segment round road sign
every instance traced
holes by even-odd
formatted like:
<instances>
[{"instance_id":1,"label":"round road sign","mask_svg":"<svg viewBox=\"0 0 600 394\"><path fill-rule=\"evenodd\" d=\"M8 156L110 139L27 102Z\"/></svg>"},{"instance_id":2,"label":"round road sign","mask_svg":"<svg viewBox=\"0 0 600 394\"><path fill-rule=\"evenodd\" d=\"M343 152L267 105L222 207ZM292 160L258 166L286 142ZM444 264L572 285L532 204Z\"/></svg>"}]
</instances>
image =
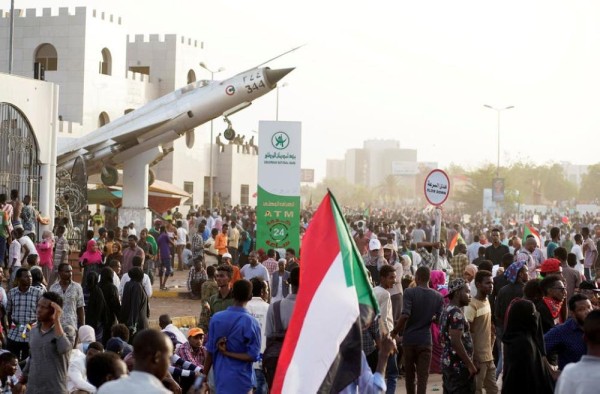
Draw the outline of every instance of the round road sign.
<instances>
[{"instance_id":1,"label":"round road sign","mask_svg":"<svg viewBox=\"0 0 600 394\"><path fill-rule=\"evenodd\" d=\"M443 170L437 169L433 169L428 175L425 180L424 187L424 193L427 200L431 205L440 206L447 200L450 190L450 181L448 175Z\"/></svg>"}]
</instances>

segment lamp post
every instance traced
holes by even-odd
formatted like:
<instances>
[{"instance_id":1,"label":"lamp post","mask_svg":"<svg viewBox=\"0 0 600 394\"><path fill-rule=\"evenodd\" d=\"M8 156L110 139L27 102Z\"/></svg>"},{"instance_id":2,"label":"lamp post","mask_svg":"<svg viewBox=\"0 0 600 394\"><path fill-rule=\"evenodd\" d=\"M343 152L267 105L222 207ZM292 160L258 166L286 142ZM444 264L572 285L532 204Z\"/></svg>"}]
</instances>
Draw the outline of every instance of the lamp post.
<instances>
[{"instance_id":1,"label":"lamp post","mask_svg":"<svg viewBox=\"0 0 600 394\"><path fill-rule=\"evenodd\" d=\"M279 115L279 92L280 86L278 85L277 84L276 93L276 121L278 121ZM281 88L288 86L288 83L284 83L281 85Z\"/></svg>"},{"instance_id":2,"label":"lamp post","mask_svg":"<svg viewBox=\"0 0 600 394\"><path fill-rule=\"evenodd\" d=\"M12 74L13 64L14 39L14 0L11 0L10 17L9 26L10 24L9 31L9 43L8 64L8 74Z\"/></svg>"},{"instance_id":3,"label":"lamp post","mask_svg":"<svg viewBox=\"0 0 600 394\"><path fill-rule=\"evenodd\" d=\"M210 122L210 141L209 164L210 168L209 169L209 208L211 215L213 210L213 149L213 119ZM206 70L211 74L211 81L214 81L214 74L224 71L225 69L224 67L220 67L215 71L207 67L204 62L200 62L199 65Z\"/></svg>"},{"instance_id":4,"label":"lamp post","mask_svg":"<svg viewBox=\"0 0 600 394\"><path fill-rule=\"evenodd\" d=\"M484 103L484 107L494 110L497 112L497 166L496 177L499 177L500 155L500 116L501 112L507 110L515 108L514 106L509 106L502 108L496 108L492 106L485 104Z\"/></svg>"}]
</instances>

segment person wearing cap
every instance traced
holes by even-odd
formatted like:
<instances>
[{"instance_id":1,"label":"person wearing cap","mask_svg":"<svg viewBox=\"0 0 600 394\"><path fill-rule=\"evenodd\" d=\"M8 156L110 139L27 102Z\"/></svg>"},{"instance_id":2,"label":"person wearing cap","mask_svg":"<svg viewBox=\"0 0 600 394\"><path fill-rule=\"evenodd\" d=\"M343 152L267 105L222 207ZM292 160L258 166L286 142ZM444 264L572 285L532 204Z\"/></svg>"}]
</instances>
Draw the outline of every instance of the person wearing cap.
<instances>
[{"instance_id":1,"label":"person wearing cap","mask_svg":"<svg viewBox=\"0 0 600 394\"><path fill-rule=\"evenodd\" d=\"M448 288L448 295L449 303L442 313L441 322L441 335L443 347L442 358L442 373L444 394L462 394L475 393L475 380L478 370L473 361L473 343L469 323L465 317L462 308L470 304L471 299L469 286L464 279L460 278L450 281Z\"/></svg>"},{"instance_id":2,"label":"person wearing cap","mask_svg":"<svg viewBox=\"0 0 600 394\"><path fill-rule=\"evenodd\" d=\"M562 275L562 269L560 260L553 258L549 258L544 261L540 267L540 274L543 279L548 275Z\"/></svg>"},{"instance_id":3,"label":"person wearing cap","mask_svg":"<svg viewBox=\"0 0 600 394\"><path fill-rule=\"evenodd\" d=\"M591 281L582 281L579 286L577 293L580 293L587 296L590 300L594 309L600 309L600 289L597 288L595 282Z\"/></svg>"},{"instance_id":4,"label":"person wearing cap","mask_svg":"<svg viewBox=\"0 0 600 394\"><path fill-rule=\"evenodd\" d=\"M129 222L127 226L128 228L128 235L136 235L137 237L137 231L135 228L135 222L136 221L133 220L129 221Z\"/></svg>"},{"instance_id":5,"label":"person wearing cap","mask_svg":"<svg viewBox=\"0 0 600 394\"><path fill-rule=\"evenodd\" d=\"M266 282L270 282L270 275L267 269L263 264L258 261L256 254L252 253L249 256L249 263L240 269L240 273L243 279L249 280L255 277L260 277L266 281Z\"/></svg>"},{"instance_id":6,"label":"person wearing cap","mask_svg":"<svg viewBox=\"0 0 600 394\"><path fill-rule=\"evenodd\" d=\"M242 276L240 272L240 268L232 263L232 257L229 253L225 253L222 257L222 264L230 266L232 270L232 279L231 284L232 284L241 279L242 279Z\"/></svg>"},{"instance_id":7,"label":"person wearing cap","mask_svg":"<svg viewBox=\"0 0 600 394\"><path fill-rule=\"evenodd\" d=\"M387 265L388 264L384 257L381 248L381 242L376 238L372 238L369 242L369 252L363 256L363 260L366 267L369 271L374 282L377 286L379 283L379 271L383 265Z\"/></svg>"},{"instance_id":8,"label":"person wearing cap","mask_svg":"<svg viewBox=\"0 0 600 394\"><path fill-rule=\"evenodd\" d=\"M187 334L187 341L185 342L177 349L176 354L184 360L203 368L206 355L206 350L202 343L205 335L203 328L195 327L189 330Z\"/></svg>"}]
</instances>

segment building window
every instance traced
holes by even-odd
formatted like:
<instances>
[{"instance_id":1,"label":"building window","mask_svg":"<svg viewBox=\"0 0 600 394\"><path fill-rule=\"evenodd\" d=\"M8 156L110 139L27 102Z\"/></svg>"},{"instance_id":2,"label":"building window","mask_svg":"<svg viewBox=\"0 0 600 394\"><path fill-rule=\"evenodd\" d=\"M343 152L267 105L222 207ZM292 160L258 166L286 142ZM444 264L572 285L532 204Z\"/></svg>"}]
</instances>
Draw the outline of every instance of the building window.
<instances>
[{"instance_id":1,"label":"building window","mask_svg":"<svg viewBox=\"0 0 600 394\"><path fill-rule=\"evenodd\" d=\"M100 66L99 70L100 74L108 75L112 75L112 57L110 52L107 48L103 48L101 52L102 57L102 61L100 62Z\"/></svg>"},{"instance_id":2,"label":"building window","mask_svg":"<svg viewBox=\"0 0 600 394\"><path fill-rule=\"evenodd\" d=\"M110 121L110 119L107 113L105 112L101 112L98 118L98 127L101 127L109 123Z\"/></svg>"},{"instance_id":3,"label":"building window","mask_svg":"<svg viewBox=\"0 0 600 394\"><path fill-rule=\"evenodd\" d=\"M187 78L187 82L188 84L192 83L196 81L196 75L193 69L191 69L188 71Z\"/></svg>"},{"instance_id":4,"label":"building window","mask_svg":"<svg viewBox=\"0 0 600 394\"><path fill-rule=\"evenodd\" d=\"M249 185L241 185L240 198L240 204L243 206L248 206L249 204Z\"/></svg>"},{"instance_id":5,"label":"building window","mask_svg":"<svg viewBox=\"0 0 600 394\"><path fill-rule=\"evenodd\" d=\"M48 43L44 43L38 47L35 53L35 67L41 67L45 71L57 71L57 52L54 46Z\"/></svg>"},{"instance_id":6,"label":"building window","mask_svg":"<svg viewBox=\"0 0 600 394\"><path fill-rule=\"evenodd\" d=\"M194 183L192 182L185 181L183 187L185 191L191 195L193 196L189 198L182 204L184 205L191 206L194 204L193 203Z\"/></svg>"},{"instance_id":7,"label":"building window","mask_svg":"<svg viewBox=\"0 0 600 394\"><path fill-rule=\"evenodd\" d=\"M150 67L148 66L130 66L129 69L129 71L136 73L147 75L150 75Z\"/></svg>"}]
</instances>

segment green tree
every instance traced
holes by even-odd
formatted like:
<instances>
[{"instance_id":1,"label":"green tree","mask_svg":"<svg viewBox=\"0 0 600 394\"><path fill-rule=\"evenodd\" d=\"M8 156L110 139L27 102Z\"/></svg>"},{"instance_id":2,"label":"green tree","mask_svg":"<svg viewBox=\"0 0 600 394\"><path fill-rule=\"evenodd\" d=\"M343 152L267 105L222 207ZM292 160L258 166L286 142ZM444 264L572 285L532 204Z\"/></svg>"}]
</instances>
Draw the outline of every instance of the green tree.
<instances>
[{"instance_id":1,"label":"green tree","mask_svg":"<svg viewBox=\"0 0 600 394\"><path fill-rule=\"evenodd\" d=\"M600 197L600 182L598 181L600 178L600 163L597 163L588 167L587 173L582 178L580 190L579 195L579 200L583 202L591 202Z\"/></svg>"}]
</instances>

